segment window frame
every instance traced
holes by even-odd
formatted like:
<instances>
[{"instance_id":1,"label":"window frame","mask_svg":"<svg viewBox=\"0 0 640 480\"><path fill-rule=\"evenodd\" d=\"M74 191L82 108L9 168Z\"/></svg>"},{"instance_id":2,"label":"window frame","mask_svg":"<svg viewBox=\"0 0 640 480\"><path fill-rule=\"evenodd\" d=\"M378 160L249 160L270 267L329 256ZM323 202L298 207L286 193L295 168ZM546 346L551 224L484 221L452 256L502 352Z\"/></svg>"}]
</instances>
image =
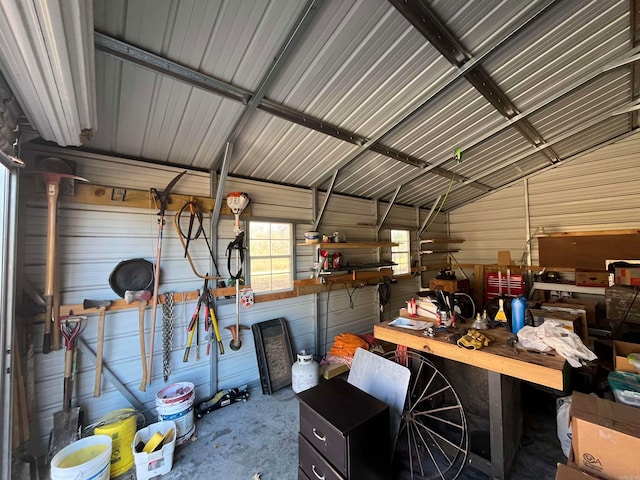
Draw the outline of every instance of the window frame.
<instances>
[{"instance_id":1,"label":"window frame","mask_svg":"<svg viewBox=\"0 0 640 480\"><path fill-rule=\"evenodd\" d=\"M247 282L256 294L267 294L291 291L294 289L294 283L296 275L295 223L289 221L273 220L249 220L247 227L248 232L247 239L247 245L248 259L245 266L247 273L246 277L248 281ZM289 233L287 240L289 248L289 255L271 255L267 256L261 255L256 255L251 253L251 247L252 241L261 240L265 240L258 238L252 238L252 234L255 230L255 224L266 224L270 226L270 231L268 241L279 240L271 237L272 233L271 226L276 225L288 225ZM276 258L289 258L289 271L284 273L288 273L288 284L287 288L273 289L273 274L274 276L273 264L271 264L271 268L268 274L254 274L250 265L254 259L273 259ZM271 288L267 290L256 290L253 279L254 275L259 277L268 276L271 284Z\"/></svg>"},{"instance_id":2,"label":"window frame","mask_svg":"<svg viewBox=\"0 0 640 480\"><path fill-rule=\"evenodd\" d=\"M391 247L391 259L397 265L394 265L394 275L405 275L411 273L411 231L408 229L390 229L389 233L390 237L390 241L393 243L397 243L400 245ZM401 244L406 242L400 242L394 239L394 232L406 233L406 238L407 250L395 250L401 247ZM406 255L407 263L406 271L401 271L397 268L402 264L396 260L396 255Z\"/></svg>"}]
</instances>

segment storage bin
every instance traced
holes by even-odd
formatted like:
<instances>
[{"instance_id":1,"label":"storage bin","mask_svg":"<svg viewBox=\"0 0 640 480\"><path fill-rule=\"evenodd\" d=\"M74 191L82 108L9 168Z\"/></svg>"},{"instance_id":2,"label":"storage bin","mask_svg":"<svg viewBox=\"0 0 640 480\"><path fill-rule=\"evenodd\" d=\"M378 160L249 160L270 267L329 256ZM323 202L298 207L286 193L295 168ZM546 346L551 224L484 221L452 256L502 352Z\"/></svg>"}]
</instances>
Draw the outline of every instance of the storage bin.
<instances>
[{"instance_id":1,"label":"storage bin","mask_svg":"<svg viewBox=\"0 0 640 480\"><path fill-rule=\"evenodd\" d=\"M177 431L175 422L171 421L162 421L150 425L136 432L133 442L131 446L133 452L136 469L136 474L137 480L145 480L159 475L163 475L172 470L173 458ZM141 452L139 453L135 451L135 446L140 442L146 444L157 431L165 435L170 429L174 429L170 437L164 440L163 446L160 450L150 453Z\"/></svg>"}]
</instances>

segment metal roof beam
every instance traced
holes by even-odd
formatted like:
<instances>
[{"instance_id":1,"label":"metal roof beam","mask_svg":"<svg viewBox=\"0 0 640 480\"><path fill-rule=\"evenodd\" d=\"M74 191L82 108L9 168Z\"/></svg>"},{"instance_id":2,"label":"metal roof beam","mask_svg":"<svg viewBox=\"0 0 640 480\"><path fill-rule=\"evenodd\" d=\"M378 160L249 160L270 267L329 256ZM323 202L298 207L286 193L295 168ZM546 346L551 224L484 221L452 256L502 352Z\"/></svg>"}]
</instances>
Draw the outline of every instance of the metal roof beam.
<instances>
[{"instance_id":1,"label":"metal roof beam","mask_svg":"<svg viewBox=\"0 0 640 480\"><path fill-rule=\"evenodd\" d=\"M564 132L553 139L539 146L535 147L538 152L542 152L545 149L549 148L553 145L558 143L580 133L585 130L594 126L618 114L617 109L611 112L603 114ZM496 172L512 165L519 161L531 156L532 152L525 152L509 159L483 171L478 175L471 178L466 182L461 183L453 187L451 191L455 191L474 182L486 177ZM511 181L507 184L511 184L515 181L518 181L533 174L529 174L522 177ZM556 162L549 162L553 165L567 160L559 158ZM496 192L503 187L501 186L490 190ZM549 167L543 167L543 171ZM635 106L638 103L632 102ZM624 114L629 112L620 112Z\"/></svg>"},{"instance_id":2,"label":"metal roof beam","mask_svg":"<svg viewBox=\"0 0 640 480\"><path fill-rule=\"evenodd\" d=\"M407 2L403 0L388 0L451 64L459 68L472 59L471 54L466 51L460 42L441 20L433 9L421 2ZM476 63L472 68L463 74L466 80L505 118L510 119L519 113L517 107L480 64ZM543 143L544 139L526 119L522 118L513 125L533 146ZM546 150L545 154L553 161L558 161L558 156L551 150Z\"/></svg>"},{"instance_id":3,"label":"metal roof beam","mask_svg":"<svg viewBox=\"0 0 640 480\"><path fill-rule=\"evenodd\" d=\"M585 155L598 150L630 136L638 133L638 129L634 129L602 142L589 148L561 160L560 162L551 164L543 168L517 179L515 179L505 184L495 188L492 192L488 192L472 199L463 202L455 206L452 210L462 207L470 203L475 202L487 195L491 193L497 192L515 185L523 180L532 178L549 170L557 167L561 164L564 164L577 159Z\"/></svg>"}]
</instances>

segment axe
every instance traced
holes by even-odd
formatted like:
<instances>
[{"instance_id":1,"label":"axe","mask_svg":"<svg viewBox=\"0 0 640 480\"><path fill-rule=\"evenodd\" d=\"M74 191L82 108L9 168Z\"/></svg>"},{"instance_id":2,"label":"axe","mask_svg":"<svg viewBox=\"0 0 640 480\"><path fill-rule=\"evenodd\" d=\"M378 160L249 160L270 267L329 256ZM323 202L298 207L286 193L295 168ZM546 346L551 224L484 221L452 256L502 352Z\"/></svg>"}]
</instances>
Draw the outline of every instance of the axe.
<instances>
[{"instance_id":1,"label":"axe","mask_svg":"<svg viewBox=\"0 0 640 480\"><path fill-rule=\"evenodd\" d=\"M44 298L46 303L45 312L45 326L43 344L43 353L48 354L51 349L51 322L54 322L53 335L53 348L57 350L60 346L60 334L59 305L54 305L54 292L56 281L56 267L57 213L57 202L59 191L60 181L65 178L88 182L88 180L70 173L70 168L64 160L54 157L47 157L41 162L40 166L52 170L65 170L65 172L42 171L38 170L30 173L40 174L45 183L48 203L46 272Z\"/></svg>"},{"instance_id":2,"label":"axe","mask_svg":"<svg viewBox=\"0 0 640 480\"><path fill-rule=\"evenodd\" d=\"M147 290L142 290L134 291L126 290L124 296L125 302L128 304L138 301L139 317L139 327L140 347L142 367L142 379L139 388L142 392L146 391L147 379L147 363L144 333L144 316L148 301L151 297L151 291Z\"/></svg>"},{"instance_id":3,"label":"axe","mask_svg":"<svg viewBox=\"0 0 640 480\"><path fill-rule=\"evenodd\" d=\"M86 310L93 308L98 308L98 330L96 354L96 368L94 388L94 397L99 397L101 393L101 381L103 357L104 329L104 324L106 309L110 306L112 302L108 300L93 300L85 299L83 302L83 308Z\"/></svg>"}]
</instances>

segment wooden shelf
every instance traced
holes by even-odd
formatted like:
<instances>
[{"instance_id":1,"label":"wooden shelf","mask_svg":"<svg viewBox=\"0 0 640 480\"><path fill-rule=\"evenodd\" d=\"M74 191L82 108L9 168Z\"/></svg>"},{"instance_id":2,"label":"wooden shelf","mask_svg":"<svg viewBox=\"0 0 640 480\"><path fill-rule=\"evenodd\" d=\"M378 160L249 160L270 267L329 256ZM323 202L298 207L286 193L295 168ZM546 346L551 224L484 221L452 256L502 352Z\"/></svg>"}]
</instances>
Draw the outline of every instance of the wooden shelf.
<instances>
[{"instance_id":1,"label":"wooden shelf","mask_svg":"<svg viewBox=\"0 0 640 480\"><path fill-rule=\"evenodd\" d=\"M604 295L606 287L598 287L578 286L574 284L557 283L533 282L532 292L536 290L555 291L564 291L568 292L577 293L599 295Z\"/></svg>"},{"instance_id":2,"label":"wooden shelf","mask_svg":"<svg viewBox=\"0 0 640 480\"><path fill-rule=\"evenodd\" d=\"M432 238L430 239L422 239L420 240L420 244L426 243L430 244L437 243L443 244L450 243L462 243L465 241L461 239L448 239L436 238Z\"/></svg>"},{"instance_id":3,"label":"wooden shelf","mask_svg":"<svg viewBox=\"0 0 640 480\"><path fill-rule=\"evenodd\" d=\"M384 243L376 242L369 242L361 243L351 242L347 242L337 243L331 242L329 243L298 243L297 246L310 246L321 247L335 250L338 249L344 249L367 248L374 248L383 247L381 248L397 246L399 245L397 243L389 242Z\"/></svg>"},{"instance_id":4,"label":"wooden shelf","mask_svg":"<svg viewBox=\"0 0 640 480\"><path fill-rule=\"evenodd\" d=\"M442 254L459 252L459 249L450 249L448 250L422 250L421 249L420 254Z\"/></svg>"}]
</instances>

